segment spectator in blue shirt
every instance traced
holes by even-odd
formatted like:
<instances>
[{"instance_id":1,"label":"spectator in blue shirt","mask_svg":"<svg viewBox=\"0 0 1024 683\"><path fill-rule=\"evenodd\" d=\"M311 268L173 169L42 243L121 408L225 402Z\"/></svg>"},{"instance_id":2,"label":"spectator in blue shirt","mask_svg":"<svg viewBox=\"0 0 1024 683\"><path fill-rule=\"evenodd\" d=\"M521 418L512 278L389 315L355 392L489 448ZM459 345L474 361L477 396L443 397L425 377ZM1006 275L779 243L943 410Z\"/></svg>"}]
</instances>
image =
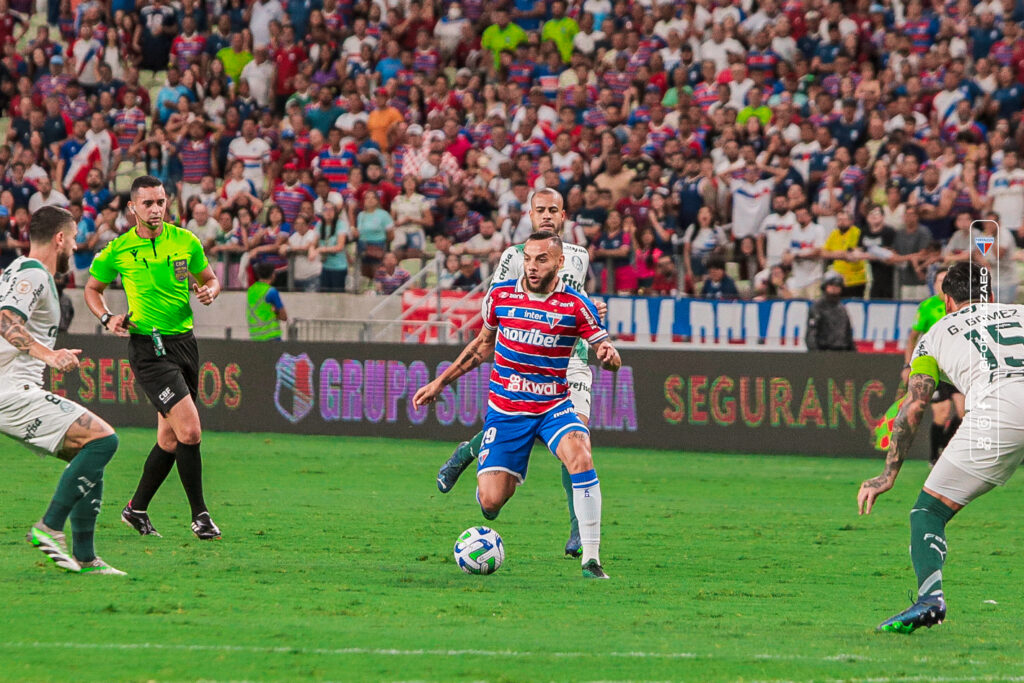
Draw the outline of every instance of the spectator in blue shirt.
<instances>
[{"instance_id":1,"label":"spectator in blue shirt","mask_svg":"<svg viewBox=\"0 0 1024 683\"><path fill-rule=\"evenodd\" d=\"M725 273L725 260L719 257L710 258L707 265L708 271L701 290L700 297L711 299L739 299L740 295L734 280Z\"/></svg>"},{"instance_id":2,"label":"spectator in blue shirt","mask_svg":"<svg viewBox=\"0 0 1024 683\"><path fill-rule=\"evenodd\" d=\"M195 101L195 96L193 92L180 83L180 70L172 64L167 71L167 84L160 89L157 96L156 104L159 109L160 124L165 124L171 115L176 109L179 98L185 96L191 101Z\"/></svg>"},{"instance_id":3,"label":"spectator in blue shirt","mask_svg":"<svg viewBox=\"0 0 1024 683\"><path fill-rule=\"evenodd\" d=\"M1002 31L995 25L994 16L990 10L981 12L979 25L968 28L971 41L972 56L975 61L989 56L992 46L1003 37Z\"/></svg>"},{"instance_id":4,"label":"spectator in blue shirt","mask_svg":"<svg viewBox=\"0 0 1024 683\"><path fill-rule=\"evenodd\" d=\"M1014 114L1024 108L1024 87L1014 79L1013 70L1008 66L1002 66L998 73L998 80L999 86L992 95L993 102L990 106L990 113L994 113L998 118L1012 118Z\"/></svg>"}]
</instances>

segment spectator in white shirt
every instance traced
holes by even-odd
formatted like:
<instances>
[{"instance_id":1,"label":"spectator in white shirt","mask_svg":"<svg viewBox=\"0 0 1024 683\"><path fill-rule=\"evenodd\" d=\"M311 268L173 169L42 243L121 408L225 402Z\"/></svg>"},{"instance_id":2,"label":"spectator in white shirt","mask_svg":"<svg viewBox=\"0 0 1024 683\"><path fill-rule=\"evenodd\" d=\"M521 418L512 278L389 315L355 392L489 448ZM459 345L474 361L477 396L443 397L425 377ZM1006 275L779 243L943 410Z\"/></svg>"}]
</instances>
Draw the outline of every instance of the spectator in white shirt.
<instances>
[{"instance_id":1,"label":"spectator in white shirt","mask_svg":"<svg viewBox=\"0 0 1024 683\"><path fill-rule=\"evenodd\" d=\"M272 88L276 69L274 63L268 59L268 50L266 46L260 46L253 49L253 59L244 66L239 77L249 84L249 93L259 105L264 108L270 105L271 101Z\"/></svg>"},{"instance_id":2,"label":"spectator in white shirt","mask_svg":"<svg viewBox=\"0 0 1024 683\"><path fill-rule=\"evenodd\" d=\"M249 26L252 37L253 47L263 47L268 45L271 37L269 27L271 21L284 22L286 15L282 3L275 0L257 0L251 5Z\"/></svg>"},{"instance_id":3,"label":"spectator in white shirt","mask_svg":"<svg viewBox=\"0 0 1024 683\"><path fill-rule=\"evenodd\" d=\"M294 287L297 291L312 292L318 291L322 265L317 249L319 238L317 231L313 230L304 216L300 215L296 217L292 224L292 231L286 243L280 246L280 255L290 257L290 264L293 274Z\"/></svg>"},{"instance_id":4,"label":"spectator in white shirt","mask_svg":"<svg viewBox=\"0 0 1024 683\"><path fill-rule=\"evenodd\" d=\"M492 220L486 219L480 223L480 231L466 242L452 247L452 253L467 254L478 257L484 265L482 275L485 279L497 263L503 251L507 245L504 239Z\"/></svg>"},{"instance_id":5,"label":"spectator in white shirt","mask_svg":"<svg viewBox=\"0 0 1024 683\"><path fill-rule=\"evenodd\" d=\"M1022 223L1024 216L1024 169L1018 168L1018 157L1016 151L1006 151L1003 156L1001 168L991 175L988 186L989 209L999 214L1001 226L1016 232L1024 230Z\"/></svg>"},{"instance_id":6,"label":"spectator in white shirt","mask_svg":"<svg viewBox=\"0 0 1024 683\"><path fill-rule=\"evenodd\" d=\"M746 51L742 44L733 38L727 38L723 26L716 22L711 29L711 37L700 45L701 60L712 60L715 64L716 72L720 72L729 67L729 54L745 57Z\"/></svg>"},{"instance_id":7,"label":"spectator in white shirt","mask_svg":"<svg viewBox=\"0 0 1024 683\"><path fill-rule=\"evenodd\" d=\"M258 194L263 191L265 183L265 171L270 159L270 147L266 140L257 136L256 122L251 119L246 119L242 125L242 135L231 141L228 148L228 157L229 163L234 160L239 160L243 162L244 168L243 177L252 182Z\"/></svg>"},{"instance_id":8,"label":"spectator in white shirt","mask_svg":"<svg viewBox=\"0 0 1024 683\"><path fill-rule=\"evenodd\" d=\"M811 212L804 204L795 210L796 222L791 231L791 243L790 248L783 257L783 264L791 267L791 273L787 286L797 298L816 300L820 293L820 283L824 273L824 269L820 254L826 240L825 230L812 220Z\"/></svg>"},{"instance_id":9,"label":"spectator in white shirt","mask_svg":"<svg viewBox=\"0 0 1024 683\"><path fill-rule=\"evenodd\" d=\"M192 210L192 218L184 227L194 234L200 241L207 252L214 246L221 232L221 227L218 221L213 219L207 206L200 202L195 204Z\"/></svg>"},{"instance_id":10,"label":"spectator in white shirt","mask_svg":"<svg viewBox=\"0 0 1024 683\"><path fill-rule=\"evenodd\" d=\"M28 207L29 212L34 214L39 208L46 206L57 206L62 208L66 208L70 205L67 197L59 191L52 188L52 183L48 175L37 181L37 186L38 190L29 198Z\"/></svg>"},{"instance_id":11,"label":"spectator in white shirt","mask_svg":"<svg viewBox=\"0 0 1024 683\"><path fill-rule=\"evenodd\" d=\"M737 242L747 236L756 237L762 222L771 210L771 199L776 182L775 178L762 178L762 168L754 164L748 164L745 169L743 178L734 181L728 173L721 175L722 180L728 184L732 197L732 239Z\"/></svg>"}]
</instances>

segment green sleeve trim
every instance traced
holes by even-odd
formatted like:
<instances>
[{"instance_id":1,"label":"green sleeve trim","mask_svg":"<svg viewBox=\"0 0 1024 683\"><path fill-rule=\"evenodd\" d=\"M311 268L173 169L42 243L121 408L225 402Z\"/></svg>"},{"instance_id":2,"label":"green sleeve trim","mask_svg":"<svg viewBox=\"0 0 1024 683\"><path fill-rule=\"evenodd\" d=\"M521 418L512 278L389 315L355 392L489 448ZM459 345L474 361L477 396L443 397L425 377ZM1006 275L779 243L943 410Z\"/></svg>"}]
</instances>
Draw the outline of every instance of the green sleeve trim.
<instances>
[{"instance_id":1,"label":"green sleeve trim","mask_svg":"<svg viewBox=\"0 0 1024 683\"><path fill-rule=\"evenodd\" d=\"M940 380L939 374L939 368L936 360L932 356L923 355L913 359L911 366L911 375L918 374L924 374L930 376L937 384Z\"/></svg>"},{"instance_id":2,"label":"green sleeve trim","mask_svg":"<svg viewBox=\"0 0 1024 683\"><path fill-rule=\"evenodd\" d=\"M21 317L24 323L28 320L28 316L22 311L16 307L9 305L5 305L0 307L0 311L7 310L13 311Z\"/></svg>"},{"instance_id":3,"label":"green sleeve trim","mask_svg":"<svg viewBox=\"0 0 1024 683\"><path fill-rule=\"evenodd\" d=\"M48 272L46 267L40 262L35 260L27 260L23 261L18 270L18 272L30 269L38 269L43 270Z\"/></svg>"}]
</instances>

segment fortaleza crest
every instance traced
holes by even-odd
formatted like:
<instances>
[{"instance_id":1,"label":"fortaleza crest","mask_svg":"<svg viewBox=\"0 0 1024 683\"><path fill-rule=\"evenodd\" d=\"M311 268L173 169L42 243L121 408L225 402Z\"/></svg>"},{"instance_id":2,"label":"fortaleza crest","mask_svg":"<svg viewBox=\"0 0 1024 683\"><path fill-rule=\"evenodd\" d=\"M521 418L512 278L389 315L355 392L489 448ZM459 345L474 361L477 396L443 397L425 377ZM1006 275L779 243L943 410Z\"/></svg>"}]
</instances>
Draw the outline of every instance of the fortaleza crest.
<instances>
[{"instance_id":1,"label":"fortaleza crest","mask_svg":"<svg viewBox=\"0 0 1024 683\"><path fill-rule=\"evenodd\" d=\"M983 256L987 256L995 241L994 237L990 236L979 236L975 238L976 246Z\"/></svg>"},{"instance_id":2,"label":"fortaleza crest","mask_svg":"<svg viewBox=\"0 0 1024 683\"><path fill-rule=\"evenodd\" d=\"M276 364L276 385L274 395L275 406L282 416L294 424L304 419L314 406L314 390L312 381L314 369L314 365L308 355L304 353L298 356L285 353L281 355Z\"/></svg>"}]
</instances>

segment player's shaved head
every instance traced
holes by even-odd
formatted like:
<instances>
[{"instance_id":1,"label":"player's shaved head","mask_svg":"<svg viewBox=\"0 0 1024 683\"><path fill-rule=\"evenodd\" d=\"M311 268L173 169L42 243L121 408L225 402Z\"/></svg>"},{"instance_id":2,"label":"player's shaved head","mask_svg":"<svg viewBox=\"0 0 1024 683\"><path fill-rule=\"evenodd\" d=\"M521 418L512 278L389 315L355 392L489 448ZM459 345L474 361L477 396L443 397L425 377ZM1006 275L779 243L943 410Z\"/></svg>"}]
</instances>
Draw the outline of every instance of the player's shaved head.
<instances>
[{"instance_id":1,"label":"player's shaved head","mask_svg":"<svg viewBox=\"0 0 1024 683\"><path fill-rule=\"evenodd\" d=\"M562 196L558 191L552 188L544 188L533 193L530 202L530 216L534 229L540 231L550 231L559 233L565 220L564 204Z\"/></svg>"}]
</instances>

